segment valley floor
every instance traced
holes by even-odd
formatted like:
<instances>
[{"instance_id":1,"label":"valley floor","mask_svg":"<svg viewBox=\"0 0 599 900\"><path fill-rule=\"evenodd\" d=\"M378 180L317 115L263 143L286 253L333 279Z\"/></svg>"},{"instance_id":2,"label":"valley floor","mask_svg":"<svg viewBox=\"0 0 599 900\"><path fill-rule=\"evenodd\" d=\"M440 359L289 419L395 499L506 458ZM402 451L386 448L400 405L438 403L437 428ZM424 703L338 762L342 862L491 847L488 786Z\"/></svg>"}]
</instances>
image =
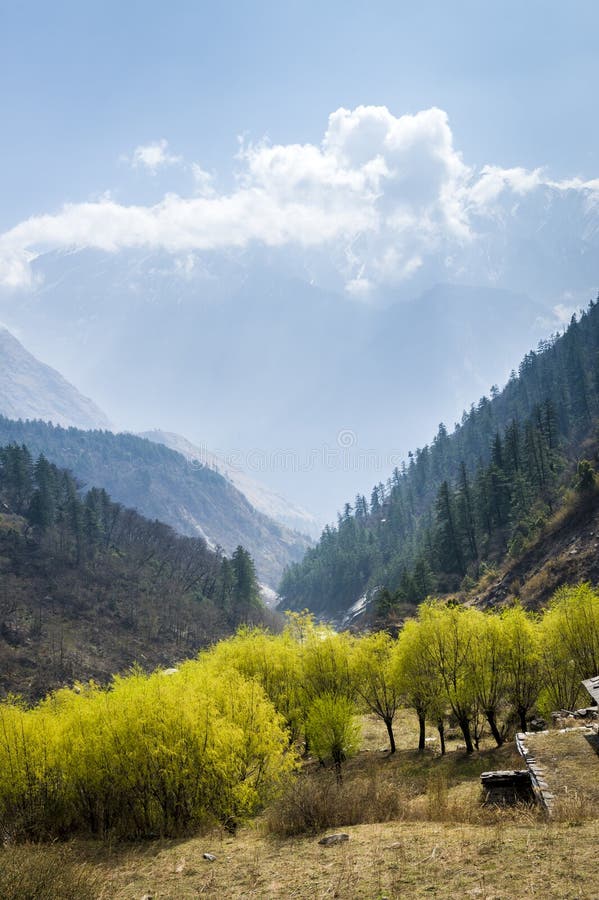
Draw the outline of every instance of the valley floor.
<instances>
[{"instance_id":1,"label":"valley floor","mask_svg":"<svg viewBox=\"0 0 599 900\"><path fill-rule=\"evenodd\" d=\"M201 897L318 900L397 900L401 898L474 898L484 900L599 898L596 869L599 810L585 789L558 805L550 821L538 807L492 809L481 805L480 773L486 770L524 767L512 741L498 749L485 739L479 752L466 756L455 732L449 734L448 754L441 758L431 729L424 754L415 751L416 717L402 709L396 728L398 751L392 756L383 749L387 740L380 720L363 717L363 751L344 766L343 787L338 789L332 774L313 762L306 764L301 776L304 785L275 818L269 810L233 835L220 829L191 838L122 844L78 839L65 844L39 845L8 845L0 852L0 896L16 900L33 897L39 900L185 900ZM317 804L328 792L340 822L355 821L288 837L282 836L280 822L287 826L295 804ZM321 835L343 831L350 839L337 845L320 846ZM45 883L46 891L30 890L27 878ZM54 881L58 868L70 877L67 883ZM205 853L214 854L213 862L204 858ZM20 889L15 883L25 877Z\"/></svg>"}]
</instances>

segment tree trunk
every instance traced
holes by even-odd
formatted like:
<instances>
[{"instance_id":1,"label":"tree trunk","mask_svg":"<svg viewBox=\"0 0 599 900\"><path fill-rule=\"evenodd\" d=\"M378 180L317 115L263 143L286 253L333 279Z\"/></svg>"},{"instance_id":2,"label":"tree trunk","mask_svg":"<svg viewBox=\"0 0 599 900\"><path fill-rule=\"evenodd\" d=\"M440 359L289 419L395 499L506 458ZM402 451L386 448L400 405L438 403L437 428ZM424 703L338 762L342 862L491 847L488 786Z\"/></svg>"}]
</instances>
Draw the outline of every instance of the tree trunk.
<instances>
[{"instance_id":1,"label":"tree trunk","mask_svg":"<svg viewBox=\"0 0 599 900\"><path fill-rule=\"evenodd\" d=\"M520 729L523 733L527 731L527 727L526 714L527 710L524 708L519 708L518 713L520 724Z\"/></svg>"},{"instance_id":2,"label":"tree trunk","mask_svg":"<svg viewBox=\"0 0 599 900\"><path fill-rule=\"evenodd\" d=\"M386 717L384 720L387 729L390 745L390 753L393 754L396 752L396 745L393 731L392 726L392 719Z\"/></svg>"},{"instance_id":3,"label":"tree trunk","mask_svg":"<svg viewBox=\"0 0 599 900\"><path fill-rule=\"evenodd\" d=\"M486 718L488 723L492 734L495 740L498 747L502 746L504 739L499 730L497 723L495 714L495 710L490 709L485 712Z\"/></svg>"},{"instance_id":4,"label":"tree trunk","mask_svg":"<svg viewBox=\"0 0 599 900\"><path fill-rule=\"evenodd\" d=\"M334 759L335 772L337 782L340 786L342 783L342 760L336 755Z\"/></svg>"},{"instance_id":5,"label":"tree trunk","mask_svg":"<svg viewBox=\"0 0 599 900\"><path fill-rule=\"evenodd\" d=\"M425 735L426 737L425 726L426 722L425 715L419 712L418 714L419 728L419 736L418 751L424 751L425 747Z\"/></svg>"},{"instance_id":6,"label":"tree trunk","mask_svg":"<svg viewBox=\"0 0 599 900\"><path fill-rule=\"evenodd\" d=\"M461 719L459 722L459 726L462 732L464 739L466 747L466 752L470 754L474 752L474 748L471 733L470 724L468 719Z\"/></svg>"},{"instance_id":7,"label":"tree trunk","mask_svg":"<svg viewBox=\"0 0 599 900\"><path fill-rule=\"evenodd\" d=\"M440 741L441 755L445 755L446 751L445 736L445 729L443 720L438 720L437 727Z\"/></svg>"}]
</instances>

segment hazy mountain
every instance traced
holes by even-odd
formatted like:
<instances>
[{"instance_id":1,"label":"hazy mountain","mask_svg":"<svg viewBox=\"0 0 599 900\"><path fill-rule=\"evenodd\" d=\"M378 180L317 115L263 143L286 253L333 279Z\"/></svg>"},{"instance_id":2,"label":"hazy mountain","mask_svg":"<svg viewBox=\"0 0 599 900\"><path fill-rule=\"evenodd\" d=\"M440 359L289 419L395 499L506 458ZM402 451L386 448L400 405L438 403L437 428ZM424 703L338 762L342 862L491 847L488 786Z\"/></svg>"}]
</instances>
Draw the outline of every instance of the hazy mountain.
<instances>
[{"instance_id":1,"label":"hazy mountain","mask_svg":"<svg viewBox=\"0 0 599 900\"><path fill-rule=\"evenodd\" d=\"M38 287L20 297L0 295L0 316L22 332L35 352L49 359L111 412L119 427L143 432L154 428L186 435L196 445L205 445L220 458L236 458L241 469L279 494L331 521L350 491L367 491L415 446L423 444L443 419L451 426L466 405L509 376L509 365L557 324L550 294L546 304L521 293L496 287L440 284L427 288L424 276L414 282L423 292L412 296L406 288L364 303L316 282L306 263L259 251L209 255L184 268L167 253L131 251L109 254L88 250L67 254L49 253L34 262Z\"/></svg>"},{"instance_id":2,"label":"hazy mountain","mask_svg":"<svg viewBox=\"0 0 599 900\"><path fill-rule=\"evenodd\" d=\"M39 421L16 422L0 417L0 445L14 442L27 445L34 457L42 453L53 463L69 469L84 485L105 488L115 500L137 510L145 516L168 524L181 534L204 537L212 547L220 546L229 554L240 544L253 555L260 581L275 588L285 566L301 557L310 540L261 514L232 483L210 467L192 464L182 455L164 446L131 434L61 428Z\"/></svg>"},{"instance_id":3,"label":"hazy mountain","mask_svg":"<svg viewBox=\"0 0 599 900\"><path fill-rule=\"evenodd\" d=\"M245 495L255 509L267 516L302 534L307 534L314 538L318 538L322 530L322 525L315 516L250 477L233 462L229 462L206 449L193 444L181 435L157 429L141 433L141 437L164 445L182 454L191 462L209 467L219 472Z\"/></svg>"},{"instance_id":4,"label":"hazy mountain","mask_svg":"<svg viewBox=\"0 0 599 900\"><path fill-rule=\"evenodd\" d=\"M62 425L84 428L111 428L107 417L92 400L84 396L56 370L38 360L6 329L0 327L0 414L9 418L40 419Z\"/></svg>"},{"instance_id":5,"label":"hazy mountain","mask_svg":"<svg viewBox=\"0 0 599 900\"><path fill-rule=\"evenodd\" d=\"M238 507L243 505L239 492L250 502L244 505L252 507L262 515L255 531L259 534L265 523L262 517L269 517L284 526L281 530L274 522L267 524L262 546L254 545L260 574L268 585L275 585L285 563L297 557L297 549L290 550L289 558L285 548L306 547L308 542L290 529L318 538L321 528L313 516L253 481L248 476L176 435L164 432L153 432L149 438L182 454L200 470L206 468L224 476L229 485L237 489L230 492L217 480L223 494L219 501L230 508L219 511L219 516L211 503L198 512L192 500L176 513L167 496L163 494L164 509L158 504L149 514L167 522L184 534L200 534L213 546L219 544L230 553L240 543L252 539L248 535L249 521L241 529L244 539L238 534L234 523L250 517L240 516ZM0 329L0 415L12 420L39 420L67 427L96 430L111 428L109 420L93 402L79 393L59 372L40 362L6 329ZM82 459L73 463L73 470L92 485L106 486L107 473L93 459L93 450L84 471ZM119 490L117 499L150 511L151 501L137 496L134 489L123 488ZM68 457L68 436L65 447L60 450L55 446L47 455L59 462ZM139 458L140 472L132 470L133 480L144 477L142 473L147 462L142 451ZM90 443L103 441L100 436L90 437ZM41 438L38 451L47 453ZM72 433L59 431L53 437ZM31 427L36 433L40 430L32 423Z\"/></svg>"}]
</instances>

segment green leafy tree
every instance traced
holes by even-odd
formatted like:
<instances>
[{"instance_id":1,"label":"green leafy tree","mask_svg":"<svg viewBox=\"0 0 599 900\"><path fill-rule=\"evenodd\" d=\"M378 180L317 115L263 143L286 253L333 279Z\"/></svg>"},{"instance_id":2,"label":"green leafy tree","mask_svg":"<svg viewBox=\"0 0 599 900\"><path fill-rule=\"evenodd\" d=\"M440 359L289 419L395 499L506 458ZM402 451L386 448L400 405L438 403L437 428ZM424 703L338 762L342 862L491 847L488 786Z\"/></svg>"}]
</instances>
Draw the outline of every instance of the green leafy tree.
<instances>
[{"instance_id":1,"label":"green leafy tree","mask_svg":"<svg viewBox=\"0 0 599 900\"><path fill-rule=\"evenodd\" d=\"M317 626L308 634L302 648L302 687L309 703L316 698L325 694L331 697L344 697L353 701L356 693L356 685L351 663L354 640L347 632L337 633L325 626Z\"/></svg>"},{"instance_id":2,"label":"green leafy tree","mask_svg":"<svg viewBox=\"0 0 599 900\"><path fill-rule=\"evenodd\" d=\"M418 751L424 751L426 744L426 719L432 720L438 728L443 754L445 750L444 735L445 701L440 680L440 674L426 645L427 636L420 617L406 621L396 643L391 664L391 674L403 705L414 710L418 718L419 728Z\"/></svg>"},{"instance_id":3,"label":"green leafy tree","mask_svg":"<svg viewBox=\"0 0 599 900\"><path fill-rule=\"evenodd\" d=\"M540 628L537 620L517 604L501 613L506 645L505 650L505 673L507 678L506 693L509 705L516 717L521 731L527 731L527 716L536 703L542 688L542 677L540 639Z\"/></svg>"},{"instance_id":4,"label":"green leafy tree","mask_svg":"<svg viewBox=\"0 0 599 900\"><path fill-rule=\"evenodd\" d=\"M395 643L386 632L377 632L372 634L363 636L354 645L351 661L351 666L357 695L364 709L380 718L384 723L388 733L391 754L396 752L396 746L393 725L394 718L400 702L400 692L397 680L394 676L393 655Z\"/></svg>"},{"instance_id":5,"label":"green leafy tree","mask_svg":"<svg viewBox=\"0 0 599 900\"><path fill-rule=\"evenodd\" d=\"M508 649L503 619L496 615L471 611L470 621L473 632L473 639L471 643L470 660L471 677L478 703L489 725L492 735L499 747L505 742L506 733L500 722L500 714L506 705L508 685L508 676L507 657Z\"/></svg>"},{"instance_id":6,"label":"green leafy tree","mask_svg":"<svg viewBox=\"0 0 599 900\"><path fill-rule=\"evenodd\" d=\"M573 710L577 707L582 697L581 681L599 672L599 592L588 584L582 584L575 587L564 587L557 591L541 622L541 651L543 670L545 708Z\"/></svg>"},{"instance_id":7,"label":"green leafy tree","mask_svg":"<svg viewBox=\"0 0 599 900\"><path fill-rule=\"evenodd\" d=\"M474 749L471 724L474 716L476 701L476 693L471 676L471 658L476 637L476 615L474 611L464 607L452 606L429 602L422 605L419 610L419 621L422 629L421 636L422 644L428 663L439 679L439 690L455 717L462 732L467 752L472 753Z\"/></svg>"},{"instance_id":8,"label":"green leafy tree","mask_svg":"<svg viewBox=\"0 0 599 900\"><path fill-rule=\"evenodd\" d=\"M342 764L358 751L360 742L360 728L356 718L354 704L346 697L325 693L315 698L309 708L306 725L307 737L312 750L318 758L324 761L329 760L333 762L338 782L342 781Z\"/></svg>"},{"instance_id":9,"label":"green leafy tree","mask_svg":"<svg viewBox=\"0 0 599 900\"><path fill-rule=\"evenodd\" d=\"M578 462L574 485L576 490L581 494L591 494L596 488L596 474L591 462L585 459Z\"/></svg>"},{"instance_id":10,"label":"green leafy tree","mask_svg":"<svg viewBox=\"0 0 599 900\"><path fill-rule=\"evenodd\" d=\"M249 615L254 611L260 608L259 588L254 564L250 555L242 546L238 546L231 558L231 566L233 579L232 592L232 598L234 607L237 612L241 611Z\"/></svg>"}]
</instances>

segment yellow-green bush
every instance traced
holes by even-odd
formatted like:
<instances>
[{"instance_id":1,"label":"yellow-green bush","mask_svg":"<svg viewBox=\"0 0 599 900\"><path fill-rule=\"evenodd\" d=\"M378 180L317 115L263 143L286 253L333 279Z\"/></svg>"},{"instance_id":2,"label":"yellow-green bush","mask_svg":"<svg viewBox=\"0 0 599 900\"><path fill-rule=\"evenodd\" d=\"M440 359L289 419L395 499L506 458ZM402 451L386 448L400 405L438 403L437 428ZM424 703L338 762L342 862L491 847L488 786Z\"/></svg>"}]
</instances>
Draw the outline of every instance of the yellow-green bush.
<instances>
[{"instance_id":1,"label":"yellow-green bush","mask_svg":"<svg viewBox=\"0 0 599 900\"><path fill-rule=\"evenodd\" d=\"M357 753L361 737L359 723L355 715L355 705L346 697L326 693L315 698L309 708L306 725L306 735L311 752L323 761L332 760L338 776L341 781L341 766L344 761Z\"/></svg>"},{"instance_id":2,"label":"yellow-green bush","mask_svg":"<svg viewBox=\"0 0 599 900\"><path fill-rule=\"evenodd\" d=\"M564 587L557 591L541 621L541 635L543 686L541 704L546 712L556 709L574 709L587 699L580 682L599 673L599 592L587 583L572 587Z\"/></svg>"},{"instance_id":3,"label":"yellow-green bush","mask_svg":"<svg viewBox=\"0 0 599 900\"><path fill-rule=\"evenodd\" d=\"M221 641L205 655L219 671L234 669L246 677L257 680L277 710L282 715L292 743L301 736L304 704L301 670L301 658L300 645L288 627L281 635L274 635L260 628L241 627L233 638Z\"/></svg>"},{"instance_id":4,"label":"yellow-green bush","mask_svg":"<svg viewBox=\"0 0 599 900\"><path fill-rule=\"evenodd\" d=\"M0 821L6 831L36 837L86 831L95 834L113 833L128 837L180 833L214 820L225 821L251 815L275 793L294 764L281 719L259 685L234 670L218 671L206 661L190 661L170 676L158 671L149 677L140 672L116 679L107 691L92 685L58 692L30 711L11 701L0 705Z\"/></svg>"}]
</instances>

